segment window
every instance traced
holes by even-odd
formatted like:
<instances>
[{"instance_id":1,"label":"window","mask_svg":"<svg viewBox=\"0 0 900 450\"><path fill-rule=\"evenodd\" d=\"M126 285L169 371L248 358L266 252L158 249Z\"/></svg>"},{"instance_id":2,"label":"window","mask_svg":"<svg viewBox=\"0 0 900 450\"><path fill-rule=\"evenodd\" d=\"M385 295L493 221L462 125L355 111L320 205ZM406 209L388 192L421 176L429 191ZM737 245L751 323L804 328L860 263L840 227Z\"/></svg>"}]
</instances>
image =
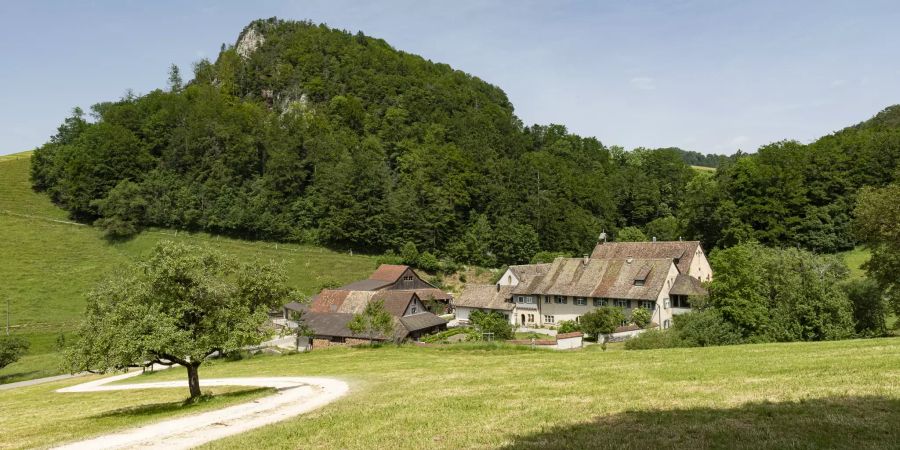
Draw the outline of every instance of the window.
<instances>
[{"instance_id":1,"label":"window","mask_svg":"<svg viewBox=\"0 0 900 450\"><path fill-rule=\"evenodd\" d=\"M667 319L666 321L665 319L663 323L664 329L666 329L670 328L671 324L671 321Z\"/></svg>"},{"instance_id":2,"label":"window","mask_svg":"<svg viewBox=\"0 0 900 450\"><path fill-rule=\"evenodd\" d=\"M551 301L550 296L544 296L544 303L547 304L551 303Z\"/></svg>"},{"instance_id":3,"label":"window","mask_svg":"<svg viewBox=\"0 0 900 450\"><path fill-rule=\"evenodd\" d=\"M625 308L629 308L630 306L630 301L628 300L624 300L619 299L615 300L614 304L616 307Z\"/></svg>"},{"instance_id":4,"label":"window","mask_svg":"<svg viewBox=\"0 0 900 450\"><path fill-rule=\"evenodd\" d=\"M330 338L330 342L335 343L343 343L345 342L345 338L343 337L333 336Z\"/></svg>"},{"instance_id":5,"label":"window","mask_svg":"<svg viewBox=\"0 0 900 450\"><path fill-rule=\"evenodd\" d=\"M641 308L650 309L654 309L655 307L655 302L651 301L640 301L639 303L639 307Z\"/></svg>"},{"instance_id":6,"label":"window","mask_svg":"<svg viewBox=\"0 0 900 450\"><path fill-rule=\"evenodd\" d=\"M564 296L555 296L555 303L558 304L567 304L567 298Z\"/></svg>"},{"instance_id":7,"label":"window","mask_svg":"<svg viewBox=\"0 0 900 450\"><path fill-rule=\"evenodd\" d=\"M509 275L507 277L507 284L511 285L512 283L512 277L513 276Z\"/></svg>"},{"instance_id":8,"label":"window","mask_svg":"<svg viewBox=\"0 0 900 450\"><path fill-rule=\"evenodd\" d=\"M576 316L575 321L576 323L580 323L580 317L582 316Z\"/></svg>"},{"instance_id":9,"label":"window","mask_svg":"<svg viewBox=\"0 0 900 450\"><path fill-rule=\"evenodd\" d=\"M623 327L628 325L628 320L626 319L621 321L620 326L624 326Z\"/></svg>"},{"instance_id":10,"label":"window","mask_svg":"<svg viewBox=\"0 0 900 450\"><path fill-rule=\"evenodd\" d=\"M533 323L534 321L534 314L528 314L528 322Z\"/></svg>"},{"instance_id":11,"label":"window","mask_svg":"<svg viewBox=\"0 0 900 450\"><path fill-rule=\"evenodd\" d=\"M544 322L547 323L554 323L554 316L550 315L544 315Z\"/></svg>"},{"instance_id":12,"label":"window","mask_svg":"<svg viewBox=\"0 0 900 450\"><path fill-rule=\"evenodd\" d=\"M516 298L516 302L520 304L523 303L524 303L524 297L520 296L517 296Z\"/></svg>"},{"instance_id":13,"label":"window","mask_svg":"<svg viewBox=\"0 0 900 450\"><path fill-rule=\"evenodd\" d=\"M634 286L644 286L645 284L645 280L634 280Z\"/></svg>"},{"instance_id":14,"label":"window","mask_svg":"<svg viewBox=\"0 0 900 450\"><path fill-rule=\"evenodd\" d=\"M535 303L535 299L533 297L529 296L528 296L526 297L525 298L525 303L528 304L533 304Z\"/></svg>"},{"instance_id":15,"label":"window","mask_svg":"<svg viewBox=\"0 0 900 450\"><path fill-rule=\"evenodd\" d=\"M674 295L671 297L672 303L672 307L677 308L691 308L691 306L687 296L679 295Z\"/></svg>"},{"instance_id":16,"label":"window","mask_svg":"<svg viewBox=\"0 0 900 450\"><path fill-rule=\"evenodd\" d=\"M574 304L577 305L586 306L587 304L586 299L584 298L579 297L574 299Z\"/></svg>"},{"instance_id":17,"label":"window","mask_svg":"<svg viewBox=\"0 0 900 450\"><path fill-rule=\"evenodd\" d=\"M416 314L418 309L416 305L413 305L411 309L411 314Z\"/></svg>"},{"instance_id":18,"label":"window","mask_svg":"<svg viewBox=\"0 0 900 450\"><path fill-rule=\"evenodd\" d=\"M405 275L403 278L403 281L413 281L413 276L409 275Z\"/></svg>"},{"instance_id":19,"label":"window","mask_svg":"<svg viewBox=\"0 0 900 450\"><path fill-rule=\"evenodd\" d=\"M599 298L595 298L593 301L593 306L598 307L606 306L607 304L607 300L605 299Z\"/></svg>"}]
</instances>

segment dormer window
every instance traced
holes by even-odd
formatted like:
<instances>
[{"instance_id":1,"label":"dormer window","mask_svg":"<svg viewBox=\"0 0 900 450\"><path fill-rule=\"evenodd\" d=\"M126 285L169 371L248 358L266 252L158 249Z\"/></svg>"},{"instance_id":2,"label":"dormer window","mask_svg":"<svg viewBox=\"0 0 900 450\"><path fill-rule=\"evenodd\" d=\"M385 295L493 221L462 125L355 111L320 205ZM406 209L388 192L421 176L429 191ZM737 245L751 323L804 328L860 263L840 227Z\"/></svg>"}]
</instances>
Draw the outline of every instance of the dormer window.
<instances>
[{"instance_id":1,"label":"dormer window","mask_svg":"<svg viewBox=\"0 0 900 450\"><path fill-rule=\"evenodd\" d=\"M647 278L651 270L651 266L646 266L641 268L639 272L635 275L634 282L634 286L644 286Z\"/></svg>"},{"instance_id":2,"label":"dormer window","mask_svg":"<svg viewBox=\"0 0 900 450\"><path fill-rule=\"evenodd\" d=\"M413 276L409 275L405 275L404 277L403 275L403 281L413 281Z\"/></svg>"}]
</instances>

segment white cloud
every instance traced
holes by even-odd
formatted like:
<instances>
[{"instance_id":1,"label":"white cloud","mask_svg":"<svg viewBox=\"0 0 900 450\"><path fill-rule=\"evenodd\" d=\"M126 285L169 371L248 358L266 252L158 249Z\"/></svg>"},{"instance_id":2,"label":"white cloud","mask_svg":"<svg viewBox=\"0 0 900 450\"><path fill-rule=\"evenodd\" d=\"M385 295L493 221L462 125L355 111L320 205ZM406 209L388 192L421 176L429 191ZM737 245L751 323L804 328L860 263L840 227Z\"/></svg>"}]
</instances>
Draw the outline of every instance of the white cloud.
<instances>
[{"instance_id":1,"label":"white cloud","mask_svg":"<svg viewBox=\"0 0 900 450\"><path fill-rule=\"evenodd\" d=\"M629 80L629 82L633 88L640 90L653 90L656 88L655 83L653 78L644 76L634 77Z\"/></svg>"}]
</instances>

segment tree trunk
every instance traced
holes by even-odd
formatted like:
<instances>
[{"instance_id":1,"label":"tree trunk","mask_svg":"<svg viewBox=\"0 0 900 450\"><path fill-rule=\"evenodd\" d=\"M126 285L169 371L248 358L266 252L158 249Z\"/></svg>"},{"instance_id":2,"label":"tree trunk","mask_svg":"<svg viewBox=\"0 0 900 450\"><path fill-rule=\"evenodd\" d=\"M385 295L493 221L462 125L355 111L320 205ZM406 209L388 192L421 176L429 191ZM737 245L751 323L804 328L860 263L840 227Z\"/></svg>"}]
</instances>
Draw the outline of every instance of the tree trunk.
<instances>
[{"instance_id":1,"label":"tree trunk","mask_svg":"<svg viewBox=\"0 0 900 450\"><path fill-rule=\"evenodd\" d=\"M194 399L200 396L201 394L199 379L199 374L198 372L199 364L194 364L192 363L185 366L187 370L188 376L188 381L190 394L190 398Z\"/></svg>"}]
</instances>

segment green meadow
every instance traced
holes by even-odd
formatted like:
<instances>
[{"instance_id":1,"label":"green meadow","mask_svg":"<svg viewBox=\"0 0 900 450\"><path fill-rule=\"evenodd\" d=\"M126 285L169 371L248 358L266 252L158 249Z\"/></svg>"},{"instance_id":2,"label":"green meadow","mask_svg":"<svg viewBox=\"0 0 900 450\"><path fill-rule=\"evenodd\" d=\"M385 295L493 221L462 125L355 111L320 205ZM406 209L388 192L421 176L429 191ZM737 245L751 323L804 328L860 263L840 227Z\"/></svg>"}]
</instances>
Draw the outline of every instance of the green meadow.
<instances>
[{"instance_id":1,"label":"green meadow","mask_svg":"<svg viewBox=\"0 0 900 450\"><path fill-rule=\"evenodd\" d=\"M257 356L238 361L213 361L201 367L201 377L280 376L329 376L349 382L350 394L314 412L206 445L210 449L339 448L343 449L500 448L567 449L602 448L896 448L900 433L900 337L830 342L747 345L706 348L627 351L615 346L604 352L595 345L579 351L560 352L501 346L398 347L331 349L281 356ZM187 396L187 390L153 390L118 393L58 394L53 390L82 381L68 380L1 393L0 408L17 412L0 416L0 448L44 447L183 414L187 408L177 402ZM183 368L134 377L129 383L183 379ZM264 393L231 390L228 396L213 398L222 405Z\"/></svg>"}]
</instances>

